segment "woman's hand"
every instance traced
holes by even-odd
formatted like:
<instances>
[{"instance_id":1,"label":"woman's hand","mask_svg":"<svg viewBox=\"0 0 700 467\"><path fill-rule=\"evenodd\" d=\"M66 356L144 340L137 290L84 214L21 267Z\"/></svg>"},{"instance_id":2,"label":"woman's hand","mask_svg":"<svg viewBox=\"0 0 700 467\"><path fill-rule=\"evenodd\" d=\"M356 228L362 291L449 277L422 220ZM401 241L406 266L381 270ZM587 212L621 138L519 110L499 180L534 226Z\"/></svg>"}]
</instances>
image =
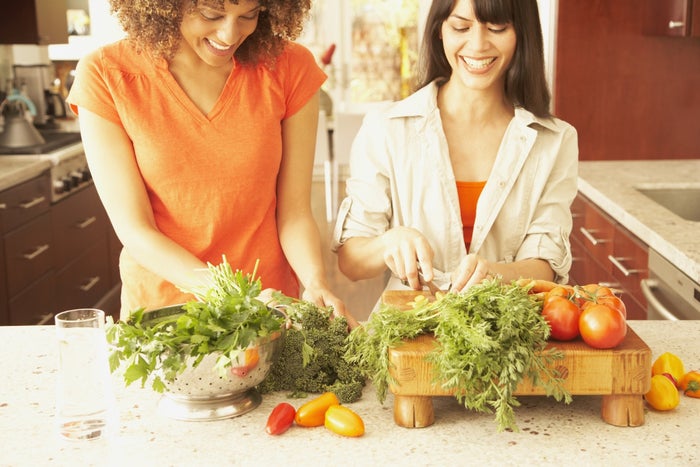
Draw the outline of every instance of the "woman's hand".
<instances>
[{"instance_id":1,"label":"woman's hand","mask_svg":"<svg viewBox=\"0 0 700 467\"><path fill-rule=\"evenodd\" d=\"M348 323L349 328L353 329L359 326L358 322L346 308L343 302L329 290L325 287L312 287L305 289L302 295L302 299L316 304L317 306L326 307L332 306L334 316L339 317L344 317Z\"/></svg>"},{"instance_id":2,"label":"woman's hand","mask_svg":"<svg viewBox=\"0 0 700 467\"><path fill-rule=\"evenodd\" d=\"M490 263L484 259L474 254L469 254L462 260L457 268L451 275L452 284L450 292L459 292L471 286L480 282L492 274L490 271Z\"/></svg>"},{"instance_id":3,"label":"woman's hand","mask_svg":"<svg viewBox=\"0 0 700 467\"><path fill-rule=\"evenodd\" d=\"M434 252L425 236L415 229L407 227L396 227L385 232L381 238L383 245L383 255L384 261L391 271L400 279L408 282L409 287L419 291L422 287L418 275L418 267L422 271L426 280L433 280L432 260Z\"/></svg>"}]
</instances>

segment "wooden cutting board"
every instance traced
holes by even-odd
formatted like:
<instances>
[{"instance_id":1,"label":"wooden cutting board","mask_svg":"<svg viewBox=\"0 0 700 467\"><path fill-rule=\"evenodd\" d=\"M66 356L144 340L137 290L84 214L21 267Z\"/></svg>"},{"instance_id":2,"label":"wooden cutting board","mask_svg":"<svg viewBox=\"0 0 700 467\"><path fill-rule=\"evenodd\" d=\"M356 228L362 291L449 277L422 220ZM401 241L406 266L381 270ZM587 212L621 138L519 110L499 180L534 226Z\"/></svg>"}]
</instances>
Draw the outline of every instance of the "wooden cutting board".
<instances>
[{"instance_id":1,"label":"wooden cutting board","mask_svg":"<svg viewBox=\"0 0 700 467\"><path fill-rule=\"evenodd\" d=\"M567 342L552 341L547 345L563 351L564 359L556 362L557 369L565 376L564 387L573 395L602 395L601 417L608 423L618 426L638 426L644 424L644 410L643 395L650 389L651 373L651 351L646 344L629 326L625 340L615 348L602 350L591 348L580 339ZM432 366L425 357L435 347L435 341L431 334L407 341L389 350L389 359L393 366L391 373L398 383L390 385L389 389L394 395L394 419L398 425L406 427L424 427L434 423L432 396L450 396L454 394L434 383ZM409 308L408 303L420 294L432 298L427 291L389 290L382 295L383 303L395 306ZM525 378L516 391L515 396L545 395L545 391Z\"/></svg>"}]
</instances>

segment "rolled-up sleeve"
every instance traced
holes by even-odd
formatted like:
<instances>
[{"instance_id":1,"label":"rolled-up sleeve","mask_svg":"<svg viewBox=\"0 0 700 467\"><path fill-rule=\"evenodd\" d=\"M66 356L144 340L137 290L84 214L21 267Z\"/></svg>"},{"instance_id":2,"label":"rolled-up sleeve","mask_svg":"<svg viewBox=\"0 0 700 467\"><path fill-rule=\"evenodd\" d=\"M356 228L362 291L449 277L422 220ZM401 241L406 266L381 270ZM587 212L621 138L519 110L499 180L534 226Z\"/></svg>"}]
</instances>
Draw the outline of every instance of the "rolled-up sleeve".
<instances>
[{"instance_id":1,"label":"rolled-up sleeve","mask_svg":"<svg viewBox=\"0 0 700 467\"><path fill-rule=\"evenodd\" d=\"M388 149L384 136L385 134L383 120L377 112L370 112L366 116L352 145L350 159L350 175L346 184L346 198L341 202L333 235L331 248L335 251L347 240L354 237L371 237L380 235L388 229L392 213L390 182L387 172Z\"/></svg>"},{"instance_id":2,"label":"rolled-up sleeve","mask_svg":"<svg viewBox=\"0 0 700 467\"><path fill-rule=\"evenodd\" d=\"M571 249L569 238L572 228L571 205L577 193L578 159L578 140L576 131L572 126L567 126L563 133L560 147L541 196L524 240L517 253L516 260L532 258L539 258L547 261L556 275L555 280L560 283L568 283L568 275L572 261Z\"/></svg>"}]
</instances>

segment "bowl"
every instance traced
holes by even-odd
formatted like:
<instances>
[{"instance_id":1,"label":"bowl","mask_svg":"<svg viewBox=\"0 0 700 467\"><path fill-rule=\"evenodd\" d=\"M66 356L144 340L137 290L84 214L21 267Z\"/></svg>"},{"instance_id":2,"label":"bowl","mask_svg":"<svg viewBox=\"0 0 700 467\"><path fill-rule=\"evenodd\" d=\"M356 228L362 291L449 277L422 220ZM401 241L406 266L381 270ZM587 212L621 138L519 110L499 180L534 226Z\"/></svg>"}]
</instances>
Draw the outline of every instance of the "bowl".
<instances>
[{"instance_id":1,"label":"bowl","mask_svg":"<svg viewBox=\"0 0 700 467\"><path fill-rule=\"evenodd\" d=\"M218 420L238 416L255 409L263 399L255 387L264 380L278 356L282 347L285 331L284 325L281 330L257 340L247 348L240 350L236 356L232 358L232 365L221 372L214 367L221 352L215 352L205 356L196 367L191 364L196 360L190 356L187 368L172 381L163 380L166 390L158 404L159 410L165 416L179 420L202 421ZM183 313L182 305L176 305L147 312L142 320L143 324L155 324L159 319ZM272 310L283 318L284 314L278 310Z\"/></svg>"}]
</instances>

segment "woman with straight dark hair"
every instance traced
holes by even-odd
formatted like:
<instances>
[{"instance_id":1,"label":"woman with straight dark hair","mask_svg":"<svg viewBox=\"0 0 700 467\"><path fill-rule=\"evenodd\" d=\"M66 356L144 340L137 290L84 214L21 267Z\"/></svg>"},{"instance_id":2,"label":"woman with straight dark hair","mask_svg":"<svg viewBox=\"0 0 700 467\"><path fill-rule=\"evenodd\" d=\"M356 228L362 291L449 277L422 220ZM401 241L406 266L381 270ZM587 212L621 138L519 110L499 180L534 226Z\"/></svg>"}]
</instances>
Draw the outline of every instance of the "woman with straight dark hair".
<instances>
[{"instance_id":1,"label":"woman with straight dark hair","mask_svg":"<svg viewBox=\"0 0 700 467\"><path fill-rule=\"evenodd\" d=\"M419 89L408 98L367 114L352 149L346 198L340 207L334 243L342 272L353 280L375 277L389 269L394 276L386 288L397 288L401 280L415 290L422 287L418 274L458 292L493 275L508 281L524 277L567 282L571 261L569 238L572 225L570 207L577 190L578 135L572 126L550 115L550 97L545 77L542 34L536 0L434 0L428 15L422 51Z\"/></svg>"}]
</instances>

